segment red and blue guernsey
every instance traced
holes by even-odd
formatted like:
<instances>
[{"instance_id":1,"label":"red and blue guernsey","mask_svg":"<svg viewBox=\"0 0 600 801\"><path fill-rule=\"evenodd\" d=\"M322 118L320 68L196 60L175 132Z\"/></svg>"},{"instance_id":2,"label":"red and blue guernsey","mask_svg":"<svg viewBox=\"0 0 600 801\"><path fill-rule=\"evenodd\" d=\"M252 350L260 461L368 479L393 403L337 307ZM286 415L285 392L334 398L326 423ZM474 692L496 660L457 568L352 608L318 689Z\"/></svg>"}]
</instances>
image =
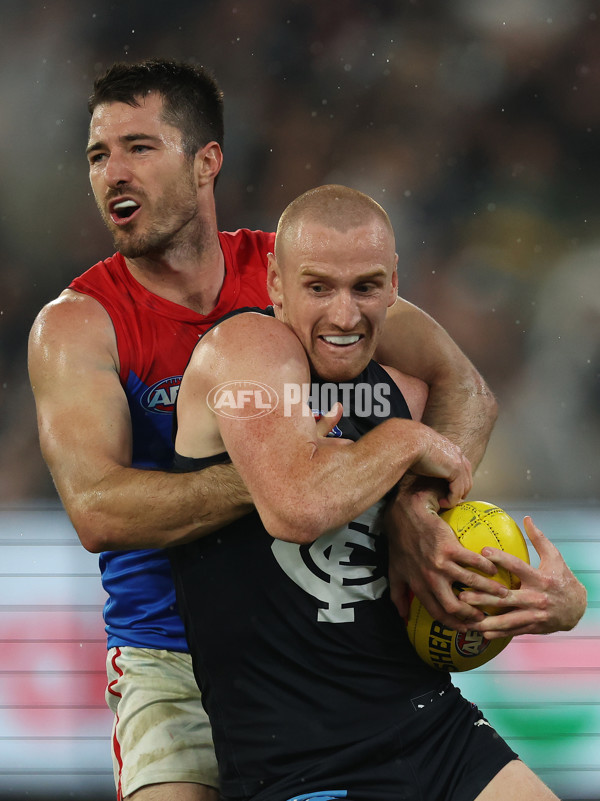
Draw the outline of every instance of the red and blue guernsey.
<instances>
[{"instance_id":1,"label":"red and blue guernsey","mask_svg":"<svg viewBox=\"0 0 600 801\"><path fill-rule=\"evenodd\" d=\"M173 461L172 414L182 375L198 338L222 316L235 309L247 306L266 307L270 302L266 287L267 253L273 251L275 234L241 229L235 232L218 234L227 270L217 305L206 317L149 292L132 277L121 253L98 263L72 282L69 288L97 299L108 312L115 329L120 363L120 379L129 403L133 440L132 466L137 468L169 470ZM182 622L177 612L169 559L162 550L105 551L99 556L103 587L109 596L105 605L104 614L109 647L126 646L188 651Z\"/></svg>"}]
</instances>

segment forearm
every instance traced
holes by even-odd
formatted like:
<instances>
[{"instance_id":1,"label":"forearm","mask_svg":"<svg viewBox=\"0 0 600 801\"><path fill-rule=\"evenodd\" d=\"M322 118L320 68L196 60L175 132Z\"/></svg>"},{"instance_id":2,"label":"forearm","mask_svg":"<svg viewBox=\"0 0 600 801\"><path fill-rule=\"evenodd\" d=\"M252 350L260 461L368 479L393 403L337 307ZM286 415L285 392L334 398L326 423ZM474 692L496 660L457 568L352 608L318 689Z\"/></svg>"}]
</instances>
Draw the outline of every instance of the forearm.
<instances>
[{"instance_id":1,"label":"forearm","mask_svg":"<svg viewBox=\"0 0 600 801\"><path fill-rule=\"evenodd\" d=\"M65 487L61 493L64 504L84 547L93 552L150 548L160 548L188 541L207 534L248 513L253 508L250 495L234 467L229 464L214 466L201 471L186 473L172 473L116 467L94 486L83 488Z\"/></svg>"},{"instance_id":2,"label":"forearm","mask_svg":"<svg viewBox=\"0 0 600 801\"><path fill-rule=\"evenodd\" d=\"M475 469L483 457L497 414L496 400L483 378L444 329L424 312L406 301L399 299L388 315L384 335L376 355L378 361L420 378L429 385L429 394L422 421L434 428L460 447Z\"/></svg>"},{"instance_id":3,"label":"forearm","mask_svg":"<svg viewBox=\"0 0 600 801\"><path fill-rule=\"evenodd\" d=\"M460 375L450 370L431 385L422 421L435 429L456 444L460 446L475 470L483 458L497 415L497 404L493 395L477 372L473 369L469 375Z\"/></svg>"},{"instance_id":4,"label":"forearm","mask_svg":"<svg viewBox=\"0 0 600 801\"><path fill-rule=\"evenodd\" d=\"M309 542L329 530L345 524L381 499L410 468L419 473L447 478L446 494L466 491L470 485L470 468L459 449L431 429L415 421L394 418L384 422L354 443L333 445L306 443L306 452L293 460L272 479L269 475L247 476L247 480L266 528L274 537L299 542Z\"/></svg>"},{"instance_id":5,"label":"forearm","mask_svg":"<svg viewBox=\"0 0 600 801\"><path fill-rule=\"evenodd\" d=\"M396 421L386 421L357 442L347 444L331 441L316 445L307 441L304 453L298 454L279 476L247 476L259 513L267 531L276 538L300 543L311 542L319 536L352 520L380 499L392 488L415 458L415 438L410 435L410 423L406 428L406 436L393 436Z\"/></svg>"}]
</instances>

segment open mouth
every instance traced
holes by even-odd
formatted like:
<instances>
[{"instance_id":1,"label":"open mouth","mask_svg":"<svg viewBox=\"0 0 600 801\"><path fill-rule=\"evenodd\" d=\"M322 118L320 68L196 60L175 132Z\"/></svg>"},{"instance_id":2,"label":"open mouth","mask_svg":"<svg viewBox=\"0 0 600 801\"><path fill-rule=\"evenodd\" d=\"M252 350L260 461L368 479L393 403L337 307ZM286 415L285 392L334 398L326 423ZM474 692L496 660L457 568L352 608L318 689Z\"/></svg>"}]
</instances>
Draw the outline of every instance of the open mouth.
<instances>
[{"instance_id":1,"label":"open mouth","mask_svg":"<svg viewBox=\"0 0 600 801\"><path fill-rule=\"evenodd\" d=\"M110 204L110 215L113 222L117 224L121 224L126 222L137 212L141 205L132 199L124 199Z\"/></svg>"},{"instance_id":2,"label":"open mouth","mask_svg":"<svg viewBox=\"0 0 600 801\"><path fill-rule=\"evenodd\" d=\"M355 344L363 338L363 334L350 334L346 335L322 335L321 339L327 343L332 345L344 347L350 346Z\"/></svg>"}]
</instances>

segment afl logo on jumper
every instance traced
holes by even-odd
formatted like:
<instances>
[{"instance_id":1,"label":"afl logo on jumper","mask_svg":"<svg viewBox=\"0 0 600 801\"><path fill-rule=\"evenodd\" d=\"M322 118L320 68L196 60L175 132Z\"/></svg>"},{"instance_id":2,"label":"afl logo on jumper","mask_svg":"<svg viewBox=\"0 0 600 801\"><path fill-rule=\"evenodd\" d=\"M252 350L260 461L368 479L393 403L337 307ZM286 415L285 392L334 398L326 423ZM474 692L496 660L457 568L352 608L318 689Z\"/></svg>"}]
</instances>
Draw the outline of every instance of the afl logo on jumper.
<instances>
[{"instance_id":1,"label":"afl logo on jumper","mask_svg":"<svg viewBox=\"0 0 600 801\"><path fill-rule=\"evenodd\" d=\"M140 399L140 403L145 410L157 413L172 414L182 378L182 375L162 379L151 386L143 393Z\"/></svg>"},{"instance_id":2,"label":"afl logo on jumper","mask_svg":"<svg viewBox=\"0 0 600 801\"><path fill-rule=\"evenodd\" d=\"M307 547L280 540L274 540L271 547L276 560L283 571L300 587L323 604L317 613L317 622L345 623L355 621L355 604L380 598L388 586L387 578L383 573L375 547L381 530L380 519L384 502L379 502L352 522L328 534L322 536Z\"/></svg>"}]
</instances>

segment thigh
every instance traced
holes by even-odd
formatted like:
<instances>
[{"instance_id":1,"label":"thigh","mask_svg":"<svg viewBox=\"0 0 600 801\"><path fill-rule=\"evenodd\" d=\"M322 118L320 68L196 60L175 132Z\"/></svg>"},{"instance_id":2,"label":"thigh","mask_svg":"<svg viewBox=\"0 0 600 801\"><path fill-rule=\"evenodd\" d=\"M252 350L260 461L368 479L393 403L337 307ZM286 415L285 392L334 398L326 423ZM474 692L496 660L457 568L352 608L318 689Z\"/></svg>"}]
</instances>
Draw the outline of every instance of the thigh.
<instances>
[{"instance_id":1,"label":"thigh","mask_svg":"<svg viewBox=\"0 0 600 801\"><path fill-rule=\"evenodd\" d=\"M119 798L123 798L146 786L178 783L217 786L217 769L210 727L193 674L190 655L160 650L123 647L110 649L107 658L108 684L105 699L115 715L112 740L113 767ZM165 795L156 798L169 798Z\"/></svg>"},{"instance_id":2,"label":"thigh","mask_svg":"<svg viewBox=\"0 0 600 801\"><path fill-rule=\"evenodd\" d=\"M429 801L474 801L500 771L509 763L517 759L517 755L499 735L483 716L476 706L464 699L456 687L452 686L445 693L444 698L421 716L415 714L405 747L421 796Z\"/></svg>"},{"instance_id":3,"label":"thigh","mask_svg":"<svg viewBox=\"0 0 600 801\"><path fill-rule=\"evenodd\" d=\"M519 760L514 760L509 763L497 774L477 797L475 801L505 801L509 798L517 798L521 801L558 801L558 797L550 790L532 770Z\"/></svg>"},{"instance_id":4,"label":"thigh","mask_svg":"<svg viewBox=\"0 0 600 801\"><path fill-rule=\"evenodd\" d=\"M132 794L126 797L125 801L218 801L218 792L214 789L200 784L182 783L168 783L146 786L136 791Z\"/></svg>"}]
</instances>

